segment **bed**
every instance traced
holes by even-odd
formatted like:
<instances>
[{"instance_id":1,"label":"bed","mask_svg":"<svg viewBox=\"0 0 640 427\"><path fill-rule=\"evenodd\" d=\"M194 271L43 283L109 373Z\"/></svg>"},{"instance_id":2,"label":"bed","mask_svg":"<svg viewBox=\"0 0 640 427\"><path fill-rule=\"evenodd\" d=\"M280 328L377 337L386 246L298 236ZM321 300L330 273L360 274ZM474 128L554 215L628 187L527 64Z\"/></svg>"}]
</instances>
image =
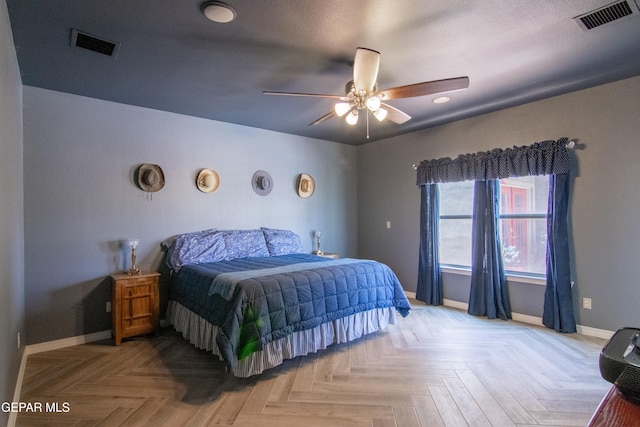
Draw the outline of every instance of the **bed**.
<instances>
[{"instance_id":1,"label":"bed","mask_svg":"<svg viewBox=\"0 0 640 427\"><path fill-rule=\"evenodd\" d=\"M408 316L411 307L397 278L389 267L376 261L345 258L336 260L304 253L299 235L287 230L263 228L254 230L207 230L175 236L162 243L171 276L167 319L182 336L197 347L211 352L226 362L230 372L237 377L249 377L281 364L285 360L322 350L333 344L351 341L395 323L397 314Z\"/></svg>"}]
</instances>

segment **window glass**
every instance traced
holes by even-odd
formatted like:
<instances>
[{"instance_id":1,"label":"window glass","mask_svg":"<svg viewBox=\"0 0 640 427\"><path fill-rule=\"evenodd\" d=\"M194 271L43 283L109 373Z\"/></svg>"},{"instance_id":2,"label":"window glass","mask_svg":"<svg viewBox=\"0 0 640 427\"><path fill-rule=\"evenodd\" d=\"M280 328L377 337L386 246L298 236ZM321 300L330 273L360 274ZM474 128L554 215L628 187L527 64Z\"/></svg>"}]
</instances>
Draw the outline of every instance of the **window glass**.
<instances>
[{"instance_id":1,"label":"window glass","mask_svg":"<svg viewBox=\"0 0 640 427\"><path fill-rule=\"evenodd\" d=\"M530 176L529 177L509 178L500 181L500 210L499 227L505 271L544 275L546 271L546 217L548 193L548 176ZM471 261L471 247L473 192L474 183L470 181L456 183L439 184L440 192L440 240L439 244L441 264L470 267Z\"/></svg>"},{"instance_id":2,"label":"window glass","mask_svg":"<svg viewBox=\"0 0 640 427\"><path fill-rule=\"evenodd\" d=\"M458 266L470 267L471 261L471 218L467 219L442 219L440 222L440 244L439 249L440 263L449 265Z\"/></svg>"},{"instance_id":3,"label":"window glass","mask_svg":"<svg viewBox=\"0 0 640 427\"><path fill-rule=\"evenodd\" d=\"M530 176L525 177L504 179L500 181L500 214L499 225L505 270L525 273L546 274L546 217L548 193L548 176Z\"/></svg>"},{"instance_id":4,"label":"window glass","mask_svg":"<svg viewBox=\"0 0 640 427\"><path fill-rule=\"evenodd\" d=\"M454 183L439 184L440 194L440 240L439 244L441 264L444 264L469 267L471 260L471 225L474 181L465 181Z\"/></svg>"},{"instance_id":5,"label":"window glass","mask_svg":"<svg viewBox=\"0 0 640 427\"><path fill-rule=\"evenodd\" d=\"M465 181L463 182L457 182L453 183L439 184L440 196L440 216L451 215L465 215L472 216L473 202L474 181Z\"/></svg>"}]
</instances>

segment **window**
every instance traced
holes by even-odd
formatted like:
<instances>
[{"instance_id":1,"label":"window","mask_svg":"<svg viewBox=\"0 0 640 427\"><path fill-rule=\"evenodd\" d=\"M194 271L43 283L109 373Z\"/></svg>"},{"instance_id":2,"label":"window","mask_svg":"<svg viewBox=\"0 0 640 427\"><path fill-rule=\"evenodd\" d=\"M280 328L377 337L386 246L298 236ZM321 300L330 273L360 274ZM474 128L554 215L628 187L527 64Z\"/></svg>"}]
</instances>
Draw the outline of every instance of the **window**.
<instances>
[{"instance_id":1,"label":"window","mask_svg":"<svg viewBox=\"0 0 640 427\"><path fill-rule=\"evenodd\" d=\"M471 237L474 182L470 181L451 183L439 184L440 196L440 231L439 254L441 264L470 267L471 263Z\"/></svg>"},{"instance_id":2,"label":"window","mask_svg":"<svg viewBox=\"0 0 640 427\"><path fill-rule=\"evenodd\" d=\"M500 215L499 222L504 265L507 272L526 274L544 275L546 271L546 217L548 193L548 176L528 176L500 180ZM471 238L473 195L474 182L470 181L454 183L440 184L440 260L443 265L470 267L471 261Z\"/></svg>"}]
</instances>

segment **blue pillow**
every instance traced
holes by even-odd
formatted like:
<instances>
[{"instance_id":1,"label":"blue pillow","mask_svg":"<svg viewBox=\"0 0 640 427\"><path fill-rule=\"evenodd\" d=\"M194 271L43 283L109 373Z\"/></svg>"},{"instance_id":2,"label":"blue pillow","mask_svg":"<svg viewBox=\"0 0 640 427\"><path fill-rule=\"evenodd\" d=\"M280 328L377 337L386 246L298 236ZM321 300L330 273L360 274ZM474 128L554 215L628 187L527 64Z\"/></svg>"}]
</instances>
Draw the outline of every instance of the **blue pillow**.
<instances>
[{"instance_id":1,"label":"blue pillow","mask_svg":"<svg viewBox=\"0 0 640 427\"><path fill-rule=\"evenodd\" d=\"M283 255L297 253L304 253L300 236L289 230L271 229L262 227L261 229L263 233L270 256Z\"/></svg>"},{"instance_id":2,"label":"blue pillow","mask_svg":"<svg viewBox=\"0 0 640 427\"><path fill-rule=\"evenodd\" d=\"M261 230L228 230L219 232L224 236L227 254L227 259L231 260L232 259L250 257L266 257L270 255L266 245L264 236Z\"/></svg>"},{"instance_id":3,"label":"blue pillow","mask_svg":"<svg viewBox=\"0 0 640 427\"><path fill-rule=\"evenodd\" d=\"M227 259L227 253L224 239L221 233L214 229L210 229L196 232L181 234L165 240L162 244L167 253L166 262L172 272L178 272L183 265L192 264L198 264L221 261Z\"/></svg>"}]
</instances>

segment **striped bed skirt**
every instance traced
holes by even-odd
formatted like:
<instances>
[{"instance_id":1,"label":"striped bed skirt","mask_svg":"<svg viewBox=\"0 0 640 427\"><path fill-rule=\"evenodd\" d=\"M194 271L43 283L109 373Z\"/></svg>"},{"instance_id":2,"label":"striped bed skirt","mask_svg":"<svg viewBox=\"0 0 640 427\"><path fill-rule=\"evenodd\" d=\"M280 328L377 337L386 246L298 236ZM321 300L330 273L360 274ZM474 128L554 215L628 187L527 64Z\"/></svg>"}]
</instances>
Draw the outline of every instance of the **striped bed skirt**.
<instances>
[{"instance_id":1,"label":"striped bed skirt","mask_svg":"<svg viewBox=\"0 0 640 427\"><path fill-rule=\"evenodd\" d=\"M238 361L231 373L237 377L247 377L259 374L265 370L282 364L284 360L306 355L324 349L333 344L349 342L371 333L381 330L396 322L396 311L394 307L375 309L331 321L308 330L295 332L288 336L264 345L262 350L253 353L247 357ZM170 300L167 310L167 319L182 336L199 349L210 351L222 360L222 356L216 344L216 336L218 332L218 327L210 323L176 301Z\"/></svg>"}]
</instances>

